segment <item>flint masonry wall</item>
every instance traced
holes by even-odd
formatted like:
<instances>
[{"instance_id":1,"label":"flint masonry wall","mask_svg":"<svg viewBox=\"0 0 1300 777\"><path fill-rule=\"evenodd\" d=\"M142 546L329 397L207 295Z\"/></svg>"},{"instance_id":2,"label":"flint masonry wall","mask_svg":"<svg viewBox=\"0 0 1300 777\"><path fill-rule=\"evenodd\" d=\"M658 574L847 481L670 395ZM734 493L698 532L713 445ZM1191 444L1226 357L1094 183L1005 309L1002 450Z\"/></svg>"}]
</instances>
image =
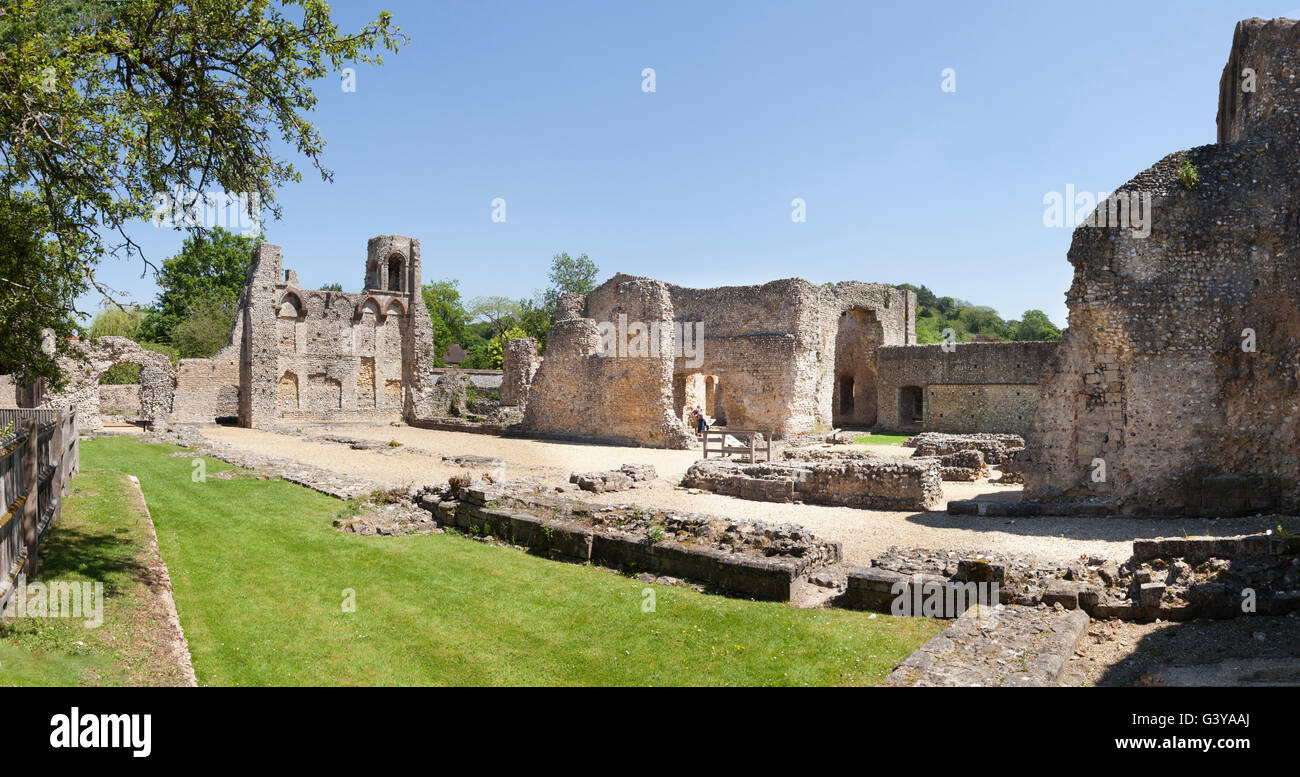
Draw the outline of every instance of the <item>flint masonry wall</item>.
<instances>
[{"instance_id":1,"label":"flint masonry wall","mask_svg":"<svg viewBox=\"0 0 1300 777\"><path fill-rule=\"evenodd\" d=\"M177 373L177 399L172 416L174 423L206 424L235 418L244 426L265 427L291 421L385 421L429 417L436 413L435 385L437 377L432 368L432 326L419 290L421 278L419 240L389 234L368 241L364 290L356 294L302 289L293 270L282 271L280 247L264 243L255 248L228 346L211 359L183 359Z\"/></svg>"},{"instance_id":2,"label":"flint masonry wall","mask_svg":"<svg viewBox=\"0 0 1300 777\"><path fill-rule=\"evenodd\" d=\"M73 342L72 347L81 350L85 358L59 357L60 367L69 378L63 391L46 393L39 407L59 408L71 406L77 408L79 429L95 431L102 427L100 378L112 367L121 364L134 364L140 366L139 383L134 388L137 392L140 416L152 429L165 430L170 422L176 385L176 375L167 356L145 349L126 337L106 336L93 341Z\"/></svg>"},{"instance_id":3,"label":"flint masonry wall","mask_svg":"<svg viewBox=\"0 0 1300 777\"><path fill-rule=\"evenodd\" d=\"M666 285L649 279L616 276L586 298L586 317L578 317L571 300L562 305L548 337L547 353L537 370L530 389L522 423L524 430L559 436L597 438L614 443L676 448L690 447L693 439L672 410L673 339L671 302ZM628 321L665 324L645 355L600 355L601 335L597 321L619 321L625 315Z\"/></svg>"},{"instance_id":4,"label":"flint masonry wall","mask_svg":"<svg viewBox=\"0 0 1300 777\"><path fill-rule=\"evenodd\" d=\"M540 361L538 354L538 342L536 338L515 338L507 342L503 352L503 360L500 385L500 402L502 406L517 406L526 404L533 379Z\"/></svg>"},{"instance_id":5,"label":"flint masonry wall","mask_svg":"<svg viewBox=\"0 0 1300 777\"><path fill-rule=\"evenodd\" d=\"M1121 227L1081 227L1075 231L1068 257L1076 272L1067 299L1070 311L1068 332L1048 369L1026 449L1026 499L1043 502L1092 501L1107 503L1126 513L1191 514L1300 509L1300 458L1294 454L1300 419L1300 255L1300 28L1295 21L1250 19L1237 26L1220 87L1219 144L1171 154L1124 185L1121 191L1151 194L1154 219L1150 235L1144 239ZM1274 484L1253 491L1270 495L1271 505L1250 504L1249 496L1219 494L1220 485L1245 477L1266 477ZM1180 181L1177 172L1186 161L1196 166L1201 180L1192 187ZM1244 68L1256 72L1255 92L1242 91ZM1255 332L1254 350L1243 350L1247 328ZM1105 464L1105 480L1093 478L1098 458Z\"/></svg>"},{"instance_id":6,"label":"flint masonry wall","mask_svg":"<svg viewBox=\"0 0 1300 777\"><path fill-rule=\"evenodd\" d=\"M140 395L140 388L138 384L120 384L118 385L100 385L99 390L101 416L114 416L131 419L138 418L141 412Z\"/></svg>"},{"instance_id":7,"label":"flint masonry wall","mask_svg":"<svg viewBox=\"0 0 1300 777\"><path fill-rule=\"evenodd\" d=\"M876 350L883 345L915 343L915 294L886 285L849 282L826 288L800 279L777 280L763 285L694 289L618 274L586 296L561 299L557 319L562 345L557 351L554 331L548 341L548 350L531 388L524 423L526 430L600 436L589 420L598 417L621 429L620 437L649 443L664 436L660 427L664 392L674 425L685 431L691 409L697 405L723 425L733 428L757 428L778 437L827 429L840 423L870 426L876 419ZM606 368L593 368L587 351L601 322L619 323L619 298L632 283L651 284L668 296L643 311L647 318L627 317L628 323L659 321L666 333L665 353L674 353L673 323L689 327L700 353L683 346L681 356L637 374L650 382L638 387L624 379L617 385L609 384ZM653 406L653 430L630 420L633 407ZM548 395L557 390L564 401ZM683 439L677 430L668 437Z\"/></svg>"},{"instance_id":8,"label":"flint masonry wall","mask_svg":"<svg viewBox=\"0 0 1300 777\"><path fill-rule=\"evenodd\" d=\"M177 369L177 392L173 405L172 421L178 424L209 424L237 419L239 413L240 375L238 349L228 347L211 359L181 359Z\"/></svg>"},{"instance_id":9,"label":"flint masonry wall","mask_svg":"<svg viewBox=\"0 0 1300 777\"><path fill-rule=\"evenodd\" d=\"M949 353L939 344L879 348L877 389L879 409L878 424L889 429L967 433L979 432L1024 434L1031 427L1038 394L1038 381L1057 347L1055 342L1028 341L1004 343L957 343ZM921 398L919 423L913 413L914 397L918 392Z\"/></svg>"},{"instance_id":10,"label":"flint masonry wall","mask_svg":"<svg viewBox=\"0 0 1300 777\"><path fill-rule=\"evenodd\" d=\"M817 286L797 277L761 285L696 289L670 285L675 319L704 324L703 364L693 368L680 358L676 366L677 379L694 374L713 379L705 388L706 412L732 427L771 430L779 437L830 428L843 422L870 426L875 420L875 350L881 345L915 342L915 294L883 284L844 282L831 287ZM841 415L841 385L853 393L852 411Z\"/></svg>"}]
</instances>

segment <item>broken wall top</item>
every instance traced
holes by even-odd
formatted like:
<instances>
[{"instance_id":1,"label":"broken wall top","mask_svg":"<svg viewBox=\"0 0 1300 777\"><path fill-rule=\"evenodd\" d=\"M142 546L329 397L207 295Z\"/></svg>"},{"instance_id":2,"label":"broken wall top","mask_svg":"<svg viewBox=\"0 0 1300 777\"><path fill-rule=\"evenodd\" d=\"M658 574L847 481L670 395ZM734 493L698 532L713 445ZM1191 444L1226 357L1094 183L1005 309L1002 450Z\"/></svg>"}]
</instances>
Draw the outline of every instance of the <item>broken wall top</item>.
<instances>
[{"instance_id":1,"label":"broken wall top","mask_svg":"<svg viewBox=\"0 0 1300 777\"><path fill-rule=\"evenodd\" d=\"M1234 142L1253 136L1276 135L1295 136L1300 115L1300 23L1287 19L1266 20L1254 18L1237 23L1230 55L1221 78L1218 118L1218 143Z\"/></svg>"}]
</instances>

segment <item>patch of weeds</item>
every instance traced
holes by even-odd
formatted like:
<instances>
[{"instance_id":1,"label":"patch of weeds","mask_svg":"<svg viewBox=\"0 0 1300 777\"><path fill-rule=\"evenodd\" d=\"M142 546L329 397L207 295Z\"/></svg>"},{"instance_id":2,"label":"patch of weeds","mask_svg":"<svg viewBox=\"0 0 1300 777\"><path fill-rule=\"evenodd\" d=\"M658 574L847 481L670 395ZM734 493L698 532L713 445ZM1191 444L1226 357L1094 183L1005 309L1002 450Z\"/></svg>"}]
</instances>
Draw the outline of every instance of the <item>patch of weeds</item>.
<instances>
[{"instance_id":1,"label":"patch of weeds","mask_svg":"<svg viewBox=\"0 0 1300 777\"><path fill-rule=\"evenodd\" d=\"M393 439L388 442L388 447L393 448L401 447L402 443L394 439Z\"/></svg>"},{"instance_id":2,"label":"patch of weeds","mask_svg":"<svg viewBox=\"0 0 1300 777\"><path fill-rule=\"evenodd\" d=\"M1300 534L1294 534L1287 531L1279 524L1276 529L1276 534L1283 543L1284 547L1286 553L1300 553Z\"/></svg>"},{"instance_id":3,"label":"patch of weeds","mask_svg":"<svg viewBox=\"0 0 1300 777\"><path fill-rule=\"evenodd\" d=\"M404 489L378 489L364 497L363 502L379 505L393 504L401 501L404 495Z\"/></svg>"},{"instance_id":4,"label":"patch of weeds","mask_svg":"<svg viewBox=\"0 0 1300 777\"><path fill-rule=\"evenodd\" d=\"M652 545L662 541L666 538L666 532L664 526L658 523L650 523L646 530L647 539Z\"/></svg>"},{"instance_id":5,"label":"patch of weeds","mask_svg":"<svg viewBox=\"0 0 1300 777\"><path fill-rule=\"evenodd\" d=\"M1177 177L1184 187L1190 191L1198 185L1201 179L1199 171L1195 165L1189 159L1184 161L1182 165L1177 172Z\"/></svg>"}]
</instances>

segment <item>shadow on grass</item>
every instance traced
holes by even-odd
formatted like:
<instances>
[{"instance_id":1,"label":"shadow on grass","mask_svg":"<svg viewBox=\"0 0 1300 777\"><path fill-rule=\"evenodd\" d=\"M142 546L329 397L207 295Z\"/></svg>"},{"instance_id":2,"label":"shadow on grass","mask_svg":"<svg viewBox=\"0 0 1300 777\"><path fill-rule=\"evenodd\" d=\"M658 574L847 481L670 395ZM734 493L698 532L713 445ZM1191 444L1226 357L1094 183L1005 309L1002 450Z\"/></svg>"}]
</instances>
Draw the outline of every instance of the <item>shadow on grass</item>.
<instances>
[{"instance_id":1,"label":"shadow on grass","mask_svg":"<svg viewBox=\"0 0 1300 777\"><path fill-rule=\"evenodd\" d=\"M106 595L117 592L125 581L148 583L147 567L139 562L129 529L105 530L79 525L71 525L66 521L61 521L50 528L40 545L38 580L66 580L74 578L83 578L104 583Z\"/></svg>"}]
</instances>

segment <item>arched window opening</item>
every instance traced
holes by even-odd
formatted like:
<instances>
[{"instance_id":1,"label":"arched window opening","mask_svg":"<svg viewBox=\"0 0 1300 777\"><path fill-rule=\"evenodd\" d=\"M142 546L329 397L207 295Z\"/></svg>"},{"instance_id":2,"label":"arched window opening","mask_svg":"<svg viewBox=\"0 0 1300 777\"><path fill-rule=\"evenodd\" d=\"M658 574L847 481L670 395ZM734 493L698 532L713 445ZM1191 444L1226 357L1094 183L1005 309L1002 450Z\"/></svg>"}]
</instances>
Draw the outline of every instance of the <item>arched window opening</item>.
<instances>
[{"instance_id":1,"label":"arched window opening","mask_svg":"<svg viewBox=\"0 0 1300 777\"><path fill-rule=\"evenodd\" d=\"M388 279L387 290L399 292L404 291L403 284L403 262L400 256L395 255L388 258L387 273Z\"/></svg>"}]
</instances>

